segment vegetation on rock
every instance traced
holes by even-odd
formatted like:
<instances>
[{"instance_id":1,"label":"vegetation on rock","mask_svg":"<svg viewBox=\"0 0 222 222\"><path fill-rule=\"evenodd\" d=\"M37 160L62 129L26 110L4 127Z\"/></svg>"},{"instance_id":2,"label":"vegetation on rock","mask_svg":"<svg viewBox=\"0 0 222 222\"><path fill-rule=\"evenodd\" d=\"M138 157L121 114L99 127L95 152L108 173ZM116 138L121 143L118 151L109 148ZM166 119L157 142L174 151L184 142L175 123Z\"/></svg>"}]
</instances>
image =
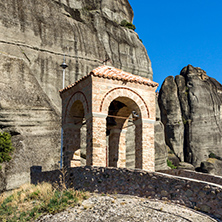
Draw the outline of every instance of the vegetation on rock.
<instances>
[{"instance_id":1,"label":"vegetation on rock","mask_svg":"<svg viewBox=\"0 0 222 222\"><path fill-rule=\"evenodd\" d=\"M6 162L10 161L12 157L11 156L12 152L14 151L14 147L12 145L11 139L11 135L9 133L5 132L1 133L0 134L0 163ZM1 167L0 165L0 169L1 171Z\"/></svg>"},{"instance_id":2,"label":"vegetation on rock","mask_svg":"<svg viewBox=\"0 0 222 222\"><path fill-rule=\"evenodd\" d=\"M222 158L211 152L209 155L209 158L214 158L215 159L222 160Z\"/></svg>"},{"instance_id":3,"label":"vegetation on rock","mask_svg":"<svg viewBox=\"0 0 222 222\"><path fill-rule=\"evenodd\" d=\"M172 160L171 162L168 158L167 161L167 165L172 169L176 169L177 167L173 165Z\"/></svg>"},{"instance_id":4,"label":"vegetation on rock","mask_svg":"<svg viewBox=\"0 0 222 222\"><path fill-rule=\"evenodd\" d=\"M125 21L127 20L122 20L122 23L121 21L120 25L129 29L135 30L136 29L135 25L132 24L132 23Z\"/></svg>"}]
</instances>

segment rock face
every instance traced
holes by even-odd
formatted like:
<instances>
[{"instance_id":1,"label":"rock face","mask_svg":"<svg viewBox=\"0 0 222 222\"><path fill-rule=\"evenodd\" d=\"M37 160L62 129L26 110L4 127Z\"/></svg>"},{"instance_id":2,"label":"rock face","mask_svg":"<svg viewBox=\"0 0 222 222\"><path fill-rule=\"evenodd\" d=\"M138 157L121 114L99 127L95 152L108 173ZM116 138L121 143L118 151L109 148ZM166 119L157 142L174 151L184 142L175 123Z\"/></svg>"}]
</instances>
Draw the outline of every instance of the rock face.
<instances>
[{"instance_id":1,"label":"rock face","mask_svg":"<svg viewBox=\"0 0 222 222\"><path fill-rule=\"evenodd\" d=\"M199 167L202 162L206 161L211 153L215 154L220 157L222 156L222 140L221 142L222 134L222 85L214 79L206 75L204 70L189 65L183 68L180 74L174 78L171 76L166 78L161 88L158 100L161 112L161 119L165 127L165 131L166 143L178 158L180 161L184 161L192 164L196 167Z\"/></svg>"},{"instance_id":2,"label":"rock face","mask_svg":"<svg viewBox=\"0 0 222 222\"><path fill-rule=\"evenodd\" d=\"M184 158L183 153L183 134L184 128L182 120L180 105L180 104L177 93L177 86L174 80L173 76L168 76L165 80L161 88L159 96L159 101L161 101L161 103L159 103L161 112L161 120L165 127L166 143L174 152L178 158L179 158L182 162Z\"/></svg>"},{"instance_id":3,"label":"rock face","mask_svg":"<svg viewBox=\"0 0 222 222\"><path fill-rule=\"evenodd\" d=\"M58 167L59 153L59 139L60 117L52 107L48 98L39 85L26 63L21 59L14 57L1 55L0 71L1 75L0 88L0 128L3 130L9 131L12 136L12 140L13 144L16 148L12 160L8 163L3 165L3 170L0 174L0 191L13 189L24 183L29 183L30 167L34 165L42 165L45 170L55 169Z\"/></svg>"},{"instance_id":4,"label":"rock face","mask_svg":"<svg viewBox=\"0 0 222 222\"><path fill-rule=\"evenodd\" d=\"M154 128L155 138L154 143L155 141L155 171L164 170L164 169L168 169L167 164L167 157L168 159L167 152L167 147L165 141L164 126L162 122L161 121L160 111L159 106L157 100L156 102L156 122Z\"/></svg>"},{"instance_id":5,"label":"rock face","mask_svg":"<svg viewBox=\"0 0 222 222\"><path fill-rule=\"evenodd\" d=\"M145 48L135 32L119 25L122 20L126 20L132 23L133 15L133 11L127 0L117 0L113 1L103 0L92 0L88 1L76 0L29 0L25 1L3 0L0 5L0 25L1 29L0 38L0 43L1 53L15 56L24 60L33 72L39 84L55 106L60 109L60 100L58 90L62 88L62 72L59 66L62 62L63 54L66 53L66 62L69 66L66 70L65 86L71 84L98 66L102 65L103 61L107 59L111 59L111 64L117 68L152 79L152 73L151 64Z\"/></svg>"},{"instance_id":6,"label":"rock face","mask_svg":"<svg viewBox=\"0 0 222 222\"><path fill-rule=\"evenodd\" d=\"M77 80L98 66L102 65L104 60L111 59L105 63L130 72L152 79L152 73L151 64L145 48L135 32L119 25L123 19L132 22L133 18L133 12L128 0L30 0L23 1L17 0L2 0L0 4L0 57L1 61L0 68L0 126L2 130L10 131L13 136L13 143L16 148L12 161L4 165L1 174L0 190L12 189L29 180L29 167L33 165L42 165L44 170L50 170L58 167L60 143L60 118L61 102L58 91L62 86L62 71L60 65L65 53L68 66L66 70L65 85L69 85Z\"/></svg>"}]
</instances>

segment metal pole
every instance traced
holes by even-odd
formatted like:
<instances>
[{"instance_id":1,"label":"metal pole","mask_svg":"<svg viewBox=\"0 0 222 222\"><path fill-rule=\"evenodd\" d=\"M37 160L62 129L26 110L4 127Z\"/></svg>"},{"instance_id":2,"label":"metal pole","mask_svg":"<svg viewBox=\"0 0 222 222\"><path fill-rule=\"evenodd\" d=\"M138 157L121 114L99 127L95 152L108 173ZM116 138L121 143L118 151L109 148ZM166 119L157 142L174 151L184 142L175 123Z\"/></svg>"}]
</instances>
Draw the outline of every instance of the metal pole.
<instances>
[{"instance_id":1,"label":"metal pole","mask_svg":"<svg viewBox=\"0 0 222 222\"><path fill-rule=\"evenodd\" d=\"M60 160L60 169L62 168L63 164L63 129L61 126L61 145ZM60 65L63 69L63 90L65 87L65 70L68 66L65 62L65 56L64 54L63 63Z\"/></svg>"},{"instance_id":2,"label":"metal pole","mask_svg":"<svg viewBox=\"0 0 222 222\"><path fill-rule=\"evenodd\" d=\"M62 164L63 150L63 129L61 126L61 147L60 160L60 169L62 169L62 166L63 162Z\"/></svg>"},{"instance_id":3,"label":"metal pole","mask_svg":"<svg viewBox=\"0 0 222 222\"><path fill-rule=\"evenodd\" d=\"M63 90L65 87L65 69L63 69Z\"/></svg>"}]
</instances>

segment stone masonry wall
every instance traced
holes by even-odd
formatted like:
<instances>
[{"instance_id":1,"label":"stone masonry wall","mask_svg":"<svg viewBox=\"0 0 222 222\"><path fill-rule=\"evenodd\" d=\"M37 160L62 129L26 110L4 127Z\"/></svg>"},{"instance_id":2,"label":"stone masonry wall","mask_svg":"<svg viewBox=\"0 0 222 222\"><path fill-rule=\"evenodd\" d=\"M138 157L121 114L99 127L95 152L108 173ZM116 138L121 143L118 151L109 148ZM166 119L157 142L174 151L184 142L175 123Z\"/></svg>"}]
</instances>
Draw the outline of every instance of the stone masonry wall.
<instances>
[{"instance_id":1,"label":"stone masonry wall","mask_svg":"<svg viewBox=\"0 0 222 222\"><path fill-rule=\"evenodd\" d=\"M185 177L203 181L217 184L222 185L222 177L220 176L212 175L204 173L197 172L189 170L179 169L171 169L169 170L163 170L159 171L159 172L168 174L181 177Z\"/></svg>"},{"instance_id":2,"label":"stone masonry wall","mask_svg":"<svg viewBox=\"0 0 222 222\"><path fill-rule=\"evenodd\" d=\"M142 170L132 170L124 168L114 168L92 167L86 167L76 167L67 169L66 183L68 187L73 187L76 189L87 190L85 191L104 193L116 193L134 195L155 199L170 201L179 204L214 215L222 220L222 186L215 184L193 179L179 177L156 172L149 172ZM32 167L31 172L31 182L35 184L39 182L47 181L52 183L58 181L61 173L59 170L46 172L36 171L36 167Z\"/></svg>"}]
</instances>

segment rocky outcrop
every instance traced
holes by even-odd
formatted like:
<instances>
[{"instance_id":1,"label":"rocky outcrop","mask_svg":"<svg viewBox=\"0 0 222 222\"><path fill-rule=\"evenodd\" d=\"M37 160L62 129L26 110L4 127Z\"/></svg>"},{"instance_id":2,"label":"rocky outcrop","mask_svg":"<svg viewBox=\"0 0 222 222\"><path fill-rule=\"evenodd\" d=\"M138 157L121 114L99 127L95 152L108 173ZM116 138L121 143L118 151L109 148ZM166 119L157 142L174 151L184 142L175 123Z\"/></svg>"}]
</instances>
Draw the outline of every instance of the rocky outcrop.
<instances>
[{"instance_id":1,"label":"rocky outcrop","mask_svg":"<svg viewBox=\"0 0 222 222\"><path fill-rule=\"evenodd\" d=\"M183 134L184 128L182 120L180 105L177 92L177 86L173 76L168 76L165 80L161 88L159 95L159 101L161 101L159 104L161 112L161 120L164 125L165 129L165 133L166 143L170 148L170 149L174 151L175 155L182 161L184 160L183 149Z\"/></svg>"},{"instance_id":2,"label":"rocky outcrop","mask_svg":"<svg viewBox=\"0 0 222 222\"><path fill-rule=\"evenodd\" d=\"M167 147L165 141L164 126L162 122L161 123L160 111L157 100L156 103L156 122L154 128L155 132L155 136L154 140L155 144L155 171L164 170L164 169L168 169L167 162L167 157L168 159L167 152Z\"/></svg>"},{"instance_id":3,"label":"rocky outcrop","mask_svg":"<svg viewBox=\"0 0 222 222\"><path fill-rule=\"evenodd\" d=\"M42 165L46 170L50 170L58 168L59 153L60 117L52 107L50 101L41 88L29 68L23 60L13 57L0 55L1 62L0 67L1 78L0 85L0 127L2 131L9 131L12 136L12 140L13 144L16 148L13 154L13 158L10 162L3 165L3 169L0 175L1 180L0 187L0 191L13 189L24 183L29 183L30 167L34 165Z\"/></svg>"},{"instance_id":4,"label":"rocky outcrop","mask_svg":"<svg viewBox=\"0 0 222 222\"><path fill-rule=\"evenodd\" d=\"M65 53L68 66L66 70L65 86L77 80L98 66L102 65L104 60L109 64L126 71L152 79L152 73L151 64L145 48L135 32L120 25L122 20L133 21L133 12L128 0L116 0L112 1L104 0L30 0L23 1L17 0L3 0L0 4L0 57L1 61L0 68L0 130L11 131L13 143L16 148L12 161L4 165L0 177L0 190L11 189L29 180L29 167L33 165L42 165L44 170L50 170L58 167L60 143L60 117L61 102L58 91L62 86L62 70L60 66Z\"/></svg>"},{"instance_id":5,"label":"rocky outcrop","mask_svg":"<svg viewBox=\"0 0 222 222\"><path fill-rule=\"evenodd\" d=\"M166 144L167 144L180 161L184 161L192 164L196 167L200 166L201 162L207 161L211 153L215 154L220 157L222 156L222 127L222 85L214 79L206 75L204 70L189 65L183 68L180 74L174 78L171 76L166 78L161 88L158 100L161 112L161 119L164 125L165 129Z\"/></svg>"}]
</instances>

